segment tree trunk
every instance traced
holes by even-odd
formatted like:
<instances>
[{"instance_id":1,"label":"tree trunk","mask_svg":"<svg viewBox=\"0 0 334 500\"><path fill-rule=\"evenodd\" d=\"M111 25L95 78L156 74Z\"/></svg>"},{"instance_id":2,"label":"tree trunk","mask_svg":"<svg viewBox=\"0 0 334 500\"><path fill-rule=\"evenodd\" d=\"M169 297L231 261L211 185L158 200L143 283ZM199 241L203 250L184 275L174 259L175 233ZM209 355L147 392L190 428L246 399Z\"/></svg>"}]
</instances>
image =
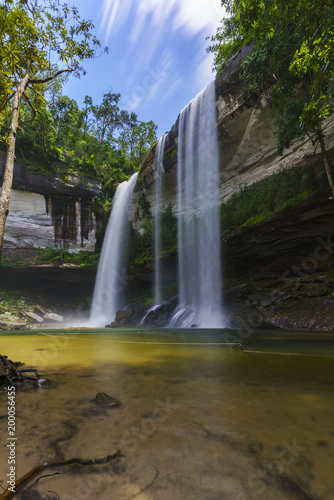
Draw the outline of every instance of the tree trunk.
<instances>
[{"instance_id":1,"label":"tree trunk","mask_svg":"<svg viewBox=\"0 0 334 500\"><path fill-rule=\"evenodd\" d=\"M19 111L21 98L27 86L29 77L29 65L26 74L18 86L13 98L13 102L11 118L9 130L7 150L6 160L1 191L0 198L0 262L1 264L1 259L4 237L6 220L9 212L9 204L13 178L16 136L19 120Z\"/></svg>"},{"instance_id":2,"label":"tree trunk","mask_svg":"<svg viewBox=\"0 0 334 500\"><path fill-rule=\"evenodd\" d=\"M327 152L325 145L324 136L321 132L318 136L321 149L321 153L326 172L329 183L332 191L333 196L334 198L334 184L330 168Z\"/></svg>"}]
</instances>

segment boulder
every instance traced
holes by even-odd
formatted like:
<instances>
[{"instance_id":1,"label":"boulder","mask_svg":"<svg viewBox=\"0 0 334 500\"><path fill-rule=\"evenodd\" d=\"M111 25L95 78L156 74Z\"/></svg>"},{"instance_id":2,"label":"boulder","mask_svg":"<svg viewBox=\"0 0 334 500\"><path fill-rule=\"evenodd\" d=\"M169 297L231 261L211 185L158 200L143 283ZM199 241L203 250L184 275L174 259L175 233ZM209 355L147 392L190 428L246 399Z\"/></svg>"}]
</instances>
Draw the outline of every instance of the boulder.
<instances>
[{"instance_id":1,"label":"boulder","mask_svg":"<svg viewBox=\"0 0 334 500\"><path fill-rule=\"evenodd\" d=\"M58 322L62 322L64 318L61 316L55 313L47 313L45 314L44 315L44 319L53 321Z\"/></svg>"},{"instance_id":2,"label":"boulder","mask_svg":"<svg viewBox=\"0 0 334 500\"><path fill-rule=\"evenodd\" d=\"M25 314L27 316L35 322L40 323L44 322L44 318L43 318L37 314L34 314L36 313L30 311L26 311Z\"/></svg>"},{"instance_id":3,"label":"boulder","mask_svg":"<svg viewBox=\"0 0 334 500\"><path fill-rule=\"evenodd\" d=\"M134 314L134 312L130 310L120 310L116 312L115 323L121 325L125 324L130 317Z\"/></svg>"},{"instance_id":4,"label":"boulder","mask_svg":"<svg viewBox=\"0 0 334 500\"><path fill-rule=\"evenodd\" d=\"M25 330L30 328L27 326L27 322L18 318L14 316L9 313L5 313L1 315L0 316L0 329L5 330Z\"/></svg>"}]
</instances>

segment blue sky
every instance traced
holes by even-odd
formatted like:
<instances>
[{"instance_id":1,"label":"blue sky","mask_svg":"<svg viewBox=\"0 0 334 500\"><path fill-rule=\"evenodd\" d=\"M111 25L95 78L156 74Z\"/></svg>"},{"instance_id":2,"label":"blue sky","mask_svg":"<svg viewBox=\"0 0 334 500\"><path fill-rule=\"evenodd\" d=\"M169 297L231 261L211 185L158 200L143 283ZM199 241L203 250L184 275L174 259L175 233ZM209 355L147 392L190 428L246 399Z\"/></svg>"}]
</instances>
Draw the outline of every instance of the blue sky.
<instances>
[{"instance_id":1,"label":"blue sky","mask_svg":"<svg viewBox=\"0 0 334 500\"><path fill-rule=\"evenodd\" d=\"M215 77L211 70L212 55L205 52L209 41L205 38L214 34L224 13L218 0L72 0L71 4L76 5L82 18L91 19L95 25L95 33L104 45L109 46L109 53L84 63L87 74L80 79L70 78L64 92L82 104L85 95L91 95L96 103L100 102L102 94L110 90L121 93L121 108L136 112L140 120L145 121L153 120L158 126L158 136L162 135L172 126L183 107Z\"/></svg>"}]
</instances>

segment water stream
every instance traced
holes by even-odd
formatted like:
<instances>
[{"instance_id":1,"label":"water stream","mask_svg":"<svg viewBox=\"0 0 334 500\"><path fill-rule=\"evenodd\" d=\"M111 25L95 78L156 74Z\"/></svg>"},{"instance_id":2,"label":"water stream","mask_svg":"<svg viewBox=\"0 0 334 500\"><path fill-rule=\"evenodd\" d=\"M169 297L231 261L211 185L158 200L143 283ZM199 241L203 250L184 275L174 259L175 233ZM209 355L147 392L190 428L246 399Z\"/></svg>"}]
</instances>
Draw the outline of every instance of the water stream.
<instances>
[{"instance_id":1,"label":"water stream","mask_svg":"<svg viewBox=\"0 0 334 500\"><path fill-rule=\"evenodd\" d=\"M165 145L167 134L159 139L155 153L155 170L156 174L155 185L155 224L154 243L155 281L154 304L156 305L160 304L162 300L161 281L160 255L161 251L161 208L162 182L164 170L163 169L163 162Z\"/></svg>"},{"instance_id":2,"label":"water stream","mask_svg":"<svg viewBox=\"0 0 334 500\"><path fill-rule=\"evenodd\" d=\"M179 305L172 319L171 326L182 327L196 326L213 328L224 326L225 322L222 310L222 285L219 194L219 156L216 120L215 82L211 82L181 113L179 119L177 188L178 200L178 250L179 272Z\"/></svg>"},{"instance_id":3,"label":"water stream","mask_svg":"<svg viewBox=\"0 0 334 500\"><path fill-rule=\"evenodd\" d=\"M89 322L90 326L102 327L111 322L115 319L116 312L124 306L125 302L124 295L124 291L126 283L125 278L126 252L129 230L129 224L127 211L136 183L138 173L135 173L129 180L119 185L117 189L114 197L112 210L104 239L95 285L93 298Z\"/></svg>"}]
</instances>

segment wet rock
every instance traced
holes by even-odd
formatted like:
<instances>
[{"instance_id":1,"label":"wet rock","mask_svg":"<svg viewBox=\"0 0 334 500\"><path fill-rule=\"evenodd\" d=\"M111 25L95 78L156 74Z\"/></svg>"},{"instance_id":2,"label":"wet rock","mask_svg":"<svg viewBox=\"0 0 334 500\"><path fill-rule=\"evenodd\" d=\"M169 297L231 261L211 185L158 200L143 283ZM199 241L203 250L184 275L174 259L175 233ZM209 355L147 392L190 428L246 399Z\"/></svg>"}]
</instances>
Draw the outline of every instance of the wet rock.
<instances>
[{"instance_id":1,"label":"wet rock","mask_svg":"<svg viewBox=\"0 0 334 500\"><path fill-rule=\"evenodd\" d=\"M45 500L45 497L41 495L38 491L34 489L30 490L29 489L27 490L23 490L20 494L20 500Z\"/></svg>"},{"instance_id":2,"label":"wet rock","mask_svg":"<svg viewBox=\"0 0 334 500\"><path fill-rule=\"evenodd\" d=\"M105 326L109 328L124 327L134 327L139 324L144 312L143 308L137 305L134 309L128 310L130 309L119 310L116 314L115 321L109 325Z\"/></svg>"},{"instance_id":3,"label":"wet rock","mask_svg":"<svg viewBox=\"0 0 334 500\"><path fill-rule=\"evenodd\" d=\"M46 387L51 385L51 380L47 378L38 378L38 379L34 381L34 387L39 388Z\"/></svg>"},{"instance_id":4,"label":"wet rock","mask_svg":"<svg viewBox=\"0 0 334 500\"><path fill-rule=\"evenodd\" d=\"M156 318L154 324L155 322L155 325L159 327L159 326L163 326L167 325L170 316L169 312L164 312L166 313L163 313Z\"/></svg>"},{"instance_id":5,"label":"wet rock","mask_svg":"<svg viewBox=\"0 0 334 500\"><path fill-rule=\"evenodd\" d=\"M327 441L323 439L320 439L316 441L317 446L322 447L326 447L328 446L328 442Z\"/></svg>"},{"instance_id":6,"label":"wet rock","mask_svg":"<svg viewBox=\"0 0 334 500\"><path fill-rule=\"evenodd\" d=\"M105 393L97 393L95 397L94 402L101 406L105 408L109 408L118 407L121 405L121 402L115 398Z\"/></svg>"},{"instance_id":7,"label":"wet rock","mask_svg":"<svg viewBox=\"0 0 334 500\"><path fill-rule=\"evenodd\" d=\"M248 446L248 450L252 453L256 454L262 452L263 448L263 444L261 442L255 441L251 441Z\"/></svg>"},{"instance_id":8,"label":"wet rock","mask_svg":"<svg viewBox=\"0 0 334 500\"><path fill-rule=\"evenodd\" d=\"M133 315L133 311L129 310L120 310L116 312L115 323L121 325L125 324L128 319Z\"/></svg>"},{"instance_id":9,"label":"wet rock","mask_svg":"<svg viewBox=\"0 0 334 500\"><path fill-rule=\"evenodd\" d=\"M261 300L261 295L257 294L250 294L248 297L248 299L252 302L256 302L260 300Z\"/></svg>"},{"instance_id":10,"label":"wet rock","mask_svg":"<svg viewBox=\"0 0 334 500\"><path fill-rule=\"evenodd\" d=\"M0 316L0 329L7 330L24 330L29 329L25 320L22 320L15 316L10 314L11 313L5 313L1 315Z\"/></svg>"},{"instance_id":11,"label":"wet rock","mask_svg":"<svg viewBox=\"0 0 334 500\"><path fill-rule=\"evenodd\" d=\"M154 307L146 314L144 322L145 326L151 325L154 327L160 327L167 326L172 316L176 306L177 306L178 300L177 296L173 296L169 301L164 301L159 305Z\"/></svg>"},{"instance_id":12,"label":"wet rock","mask_svg":"<svg viewBox=\"0 0 334 500\"><path fill-rule=\"evenodd\" d=\"M55 313L47 313L45 314L44 315L44 319L53 321L58 322L62 322L64 318L61 316Z\"/></svg>"},{"instance_id":13,"label":"wet rock","mask_svg":"<svg viewBox=\"0 0 334 500\"><path fill-rule=\"evenodd\" d=\"M299 475L301 480L305 483L307 483L312 480L313 476L312 471L312 462L302 455L302 456L296 458L295 464L297 468L298 474Z\"/></svg>"},{"instance_id":14,"label":"wet rock","mask_svg":"<svg viewBox=\"0 0 334 500\"><path fill-rule=\"evenodd\" d=\"M284 329L326 331L332 331L334 328L334 299L325 298L307 299L299 300L297 304L285 312L275 314L270 317L266 318L266 321L272 325Z\"/></svg>"},{"instance_id":15,"label":"wet rock","mask_svg":"<svg viewBox=\"0 0 334 500\"><path fill-rule=\"evenodd\" d=\"M48 313L48 311L46 309L39 305L38 305L35 307L33 312L36 314L40 314L44 315Z\"/></svg>"},{"instance_id":16,"label":"wet rock","mask_svg":"<svg viewBox=\"0 0 334 500\"><path fill-rule=\"evenodd\" d=\"M27 316L35 322L40 323L44 322L44 318L43 318L37 314L34 314L36 313L30 311L26 311L25 314Z\"/></svg>"}]
</instances>

